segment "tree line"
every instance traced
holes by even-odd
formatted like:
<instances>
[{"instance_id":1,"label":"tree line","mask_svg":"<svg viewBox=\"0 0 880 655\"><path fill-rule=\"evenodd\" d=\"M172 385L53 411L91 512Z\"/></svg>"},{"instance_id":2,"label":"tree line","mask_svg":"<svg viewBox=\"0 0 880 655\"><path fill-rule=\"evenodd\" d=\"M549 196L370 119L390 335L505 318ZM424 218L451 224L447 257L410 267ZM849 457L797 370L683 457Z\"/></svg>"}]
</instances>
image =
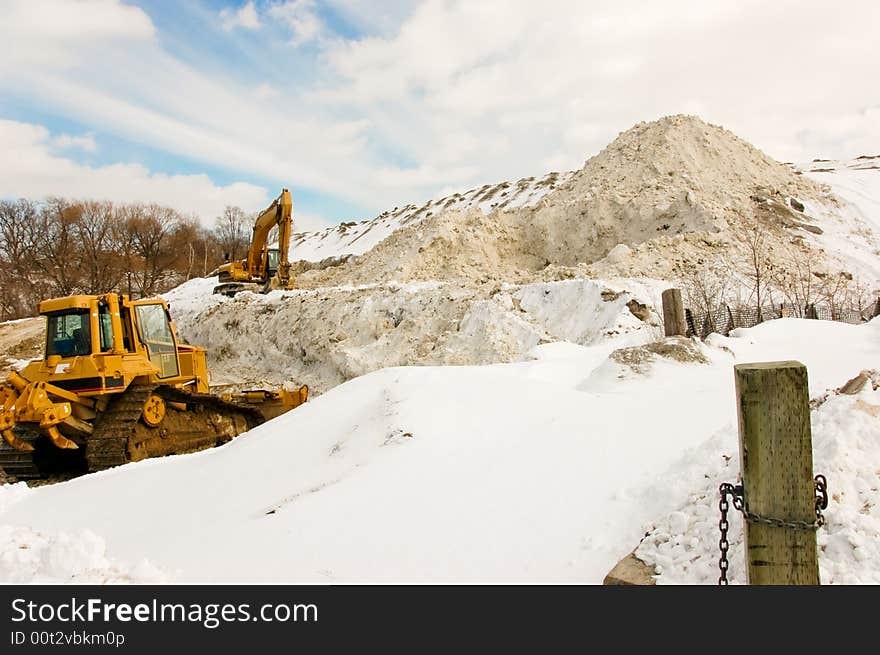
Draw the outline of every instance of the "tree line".
<instances>
[{"instance_id":1,"label":"tree line","mask_svg":"<svg viewBox=\"0 0 880 655\"><path fill-rule=\"evenodd\" d=\"M38 201L28 199L0 200L0 321L34 315L39 300L76 294L98 294L116 291L138 299L161 293L193 277L206 276L227 258L238 259L245 257L254 218L237 207L227 206L211 228L202 227L197 216L183 214L171 208L151 203L119 203L53 197Z\"/></svg>"}]
</instances>

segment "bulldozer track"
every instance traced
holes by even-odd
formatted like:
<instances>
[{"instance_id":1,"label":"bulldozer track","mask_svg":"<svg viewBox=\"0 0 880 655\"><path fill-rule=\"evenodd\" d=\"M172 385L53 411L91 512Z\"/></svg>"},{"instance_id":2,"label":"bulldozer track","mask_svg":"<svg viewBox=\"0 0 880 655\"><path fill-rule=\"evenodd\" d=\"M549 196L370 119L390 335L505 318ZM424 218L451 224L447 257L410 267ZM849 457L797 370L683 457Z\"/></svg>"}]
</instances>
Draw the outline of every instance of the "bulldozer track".
<instances>
[{"instance_id":1,"label":"bulldozer track","mask_svg":"<svg viewBox=\"0 0 880 655\"><path fill-rule=\"evenodd\" d=\"M43 474L35 463L33 451L19 451L12 447L4 440L0 438L0 467L6 475L11 477L18 481L23 481L42 478ZM38 433L16 426L14 432L18 438L31 443L36 440Z\"/></svg>"},{"instance_id":2,"label":"bulldozer track","mask_svg":"<svg viewBox=\"0 0 880 655\"><path fill-rule=\"evenodd\" d=\"M225 443L241 433L263 422L262 416L256 409L225 401L213 395L190 393L177 388L159 385L137 385L130 388L112 401L97 421L93 434L87 439L86 458L89 472L99 471L143 458L189 452ZM160 396L168 403L175 403L186 406L186 411L169 410L169 414L156 429L150 428L140 421L145 402L152 393ZM175 419L186 424L184 430L171 421Z\"/></svg>"},{"instance_id":3,"label":"bulldozer track","mask_svg":"<svg viewBox=\"0 0 880 655\"><path fill-rule=\"evenodd\" d=\"M201 406L219 411L229 411L238 413L245 417L249 430L264 422L262 415L259 411L246 405L227 401L217 396L209 394L190 393L174 387L160 387L157 392L168 402L178 402Z\"/></svg>"},{"instance_id":4,"label":"bulldozer track","mask_svg":"<svg viewBox=\"0 0 880 655\"><path fill-rule=\"evenodd\" d=\"M0 467L5 475L16 481L29 481L52 479L59 481L85 472L85 461L81 449L73 450L62 450L54 446L46 435L37 430L18 425L13 428L18 438L34 446L34 451L18 451L7 444L4 440L0 439Z\"/></svg>"},{"instance_id":5,"label":"bulldozer track","mask_svg":"<svg viewBox=\"0 0 880 655\"><path fill-rule=\"evenodd\" d=\"M93 432L78 451L62 451L54 447L41 432L16 426L16 436L36 446L34 451L17 451L0 438L0 465L5 475L17 481L44 480L53 473L74 467L73 475L103 470L148 457L191 452L222 444L265 421L261 413L252 407L224 400L215 395L192 393L174 387L151 384L133 386L113 398L95 422ZM141 421L144 405L151 394L156 394L167 402L187 410L170 409L165 419L157 428L151 428Z\"/></svg>"},{"instance_id":6,"label":"bulldozer track","mask_svg":"<svg viewBox=\"0 0 880 655\"><path fill-rule=\"evenodd\" d=\"M129 387L126 391L110 401L107 408L98 418L93 433L88 439L86 446L86 458L89 471L97 471L124 464L129 460L127 456L129 439L134 432L136 425L142 414L144 404L157 385L139 385Z\"/></svg>"}]
</instances>

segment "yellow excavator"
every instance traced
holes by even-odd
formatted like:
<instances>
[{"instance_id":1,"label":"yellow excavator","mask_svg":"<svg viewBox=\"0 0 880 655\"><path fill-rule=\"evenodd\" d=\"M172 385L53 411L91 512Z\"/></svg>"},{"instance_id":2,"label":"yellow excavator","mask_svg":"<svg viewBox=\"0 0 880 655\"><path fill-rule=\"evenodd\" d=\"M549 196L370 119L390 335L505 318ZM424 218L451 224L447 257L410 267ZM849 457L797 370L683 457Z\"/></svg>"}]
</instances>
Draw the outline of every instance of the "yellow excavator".
<instances>
[{"instance_id":1,"label":"yellow excavator","mask_svg":"<svg viewBox=\"0 0 880 655\"><path fill-rule=\"evenodd\" d=\"M306 385L293 390L256 390L220 395L210 393L205 349L179 342L166 302L160 298L132 301L125 295L112 293L101 295L81 295L45 300L39 304L39 313L46 317L47 336L45 358L32 361L19 372L10 373L0 387L0 464L6 474L22 480L58 473L96 471L150 457L195 451L227 442L238 435L307 401L308 393Z\"/></svg>"},{"instance_id":2,"label":"yellow excavator","mask_svg":"<svg viewBox=\"0 0 880 655\"><path fill-rule=\"evenodd\" d=\"M274 289L291 289L293 284L290 273L289 246L292 224L292 201L290 192L285 188L271 204L257 216L253 230L253 234L246 258L240 261L229 262L220 266L212 275L218 275L218 285L213 289L214 293L232 296L241 291L247 290L265 293ZM268 238L271 230L277 226L278 248L269 247Z\"/></svg>"}]
</instances>

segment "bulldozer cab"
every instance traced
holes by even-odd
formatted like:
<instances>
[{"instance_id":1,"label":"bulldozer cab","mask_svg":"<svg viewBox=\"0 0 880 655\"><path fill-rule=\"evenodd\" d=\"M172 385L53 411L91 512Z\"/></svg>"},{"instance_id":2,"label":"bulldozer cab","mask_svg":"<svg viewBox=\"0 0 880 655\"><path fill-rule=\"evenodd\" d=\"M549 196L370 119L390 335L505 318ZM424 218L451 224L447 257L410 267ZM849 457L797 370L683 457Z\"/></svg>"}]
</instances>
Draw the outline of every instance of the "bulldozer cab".
<instances>
[{"instance_id":1,"label":"bulldozer cab","mask_svg":"<svg viewBox=\"0 0 880 655\"><path fill-rule=\"evenodd\" d=\"M178 349L166 307L161 303L142 303L134 302L133 306L135 317L135 324L140 342L146 349L149 361L159 369L157 377L161 379L178 376L180 372L178 357Z\"/></svg>"},{"instance_id":2,"label":"bulldozer cab","mask_svg":"<svg viewBox=\"0 0 880 655\"><path fill-rule=\"evenodd\" d=\"M94 355L125 354L133 355L142 352L157 370L156 376L160 379L174 378L181 374L178 344L165 303L156 299L136 301L108 294L103 296L76 296L48 301L41 304L41 312L47 319L46 359L53 356L61 358L86 357Z\"/></svg>"}]
</instances>

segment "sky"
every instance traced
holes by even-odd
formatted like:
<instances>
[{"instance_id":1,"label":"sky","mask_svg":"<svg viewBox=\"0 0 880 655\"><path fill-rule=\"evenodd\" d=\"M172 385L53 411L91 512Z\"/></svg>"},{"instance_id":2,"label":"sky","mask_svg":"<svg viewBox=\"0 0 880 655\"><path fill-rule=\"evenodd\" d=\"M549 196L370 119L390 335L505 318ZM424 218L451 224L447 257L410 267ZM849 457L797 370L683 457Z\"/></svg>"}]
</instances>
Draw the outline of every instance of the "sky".
<instances>
[{"instance_id":1,"label":"sky","mask_svg":"<svg viewBox=\"0 0 880 655\"><path fill-rule=\"evenodd\" d=\"M294 194L295 232L372 218L383 211L491 183L577 168L633 124L676 113L690 113L735 132L781 162L880 154L880 86L876 82L880 4L867 0L702 1L560 0L382 0L189 0L0 0L0 153L0 198L56 196L167 204L210 225L227 204L257 212L287 187Z\"/></svg>"}]
</instances>

